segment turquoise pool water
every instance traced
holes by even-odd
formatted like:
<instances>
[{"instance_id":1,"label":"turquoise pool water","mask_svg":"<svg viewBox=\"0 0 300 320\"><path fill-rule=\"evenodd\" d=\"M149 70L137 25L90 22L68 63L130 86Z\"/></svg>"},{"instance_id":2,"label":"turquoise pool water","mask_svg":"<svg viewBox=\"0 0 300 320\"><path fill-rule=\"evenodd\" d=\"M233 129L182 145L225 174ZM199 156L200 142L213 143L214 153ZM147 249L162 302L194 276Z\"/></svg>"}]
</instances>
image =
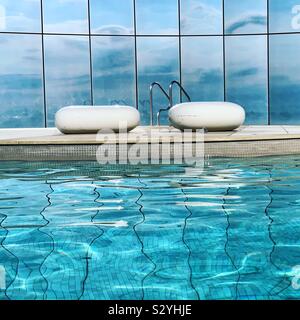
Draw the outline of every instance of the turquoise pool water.
<instances>
[{"instance_id":1,"label":"turquoise pool water","mask_svg":"<svg viewBox=\"0 0 300 320\"><path fill-rule=\"evenodd\" d=\"M296 299L300 298L295 268L300 265L300 157L285 157L246 160L222 159L207 161L203 173L186 174L184 166L155 166L136 167L100 166L95 163L80 162L62 163L38 163L0 162L0 299Z\"/></svg>"}]
</instances>

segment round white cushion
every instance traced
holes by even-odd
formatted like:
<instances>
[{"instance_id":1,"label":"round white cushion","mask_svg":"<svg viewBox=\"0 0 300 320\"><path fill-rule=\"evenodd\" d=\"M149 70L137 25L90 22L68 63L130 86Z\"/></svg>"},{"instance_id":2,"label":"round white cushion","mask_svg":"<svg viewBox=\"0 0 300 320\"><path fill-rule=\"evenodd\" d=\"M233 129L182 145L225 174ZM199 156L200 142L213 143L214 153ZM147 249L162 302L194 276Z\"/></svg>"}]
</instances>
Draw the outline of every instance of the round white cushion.
<instances>
[{"instance_id":1,"label":"round white cushion","mask_svg":"<svg viewBox=\"0 0 300 320\"><path fill-rule=\"evenodd\" d=\"M116 105L114 106L71 106L62 108L56 113L55 120L56 127L63 133L95 133L101 130L112 130L117 132L120 129L130 131L140 124L140 113L135 107Z\"/></svg>"},{"instance_id":2,"label":"round white cushion","mask_svg":"<svg viewBox=\"0 0 300 320\"><path fill-rule=\"evenodd\" d=\"M189 103L182 103L176 105L169 110L169 120L173 126L179 129L199 129L204 128L210 131L223 131L234 130L243 124L245 120L245 110L240 106L236 104L228 102L193 102Z\"/></svg>"}]
</instances>

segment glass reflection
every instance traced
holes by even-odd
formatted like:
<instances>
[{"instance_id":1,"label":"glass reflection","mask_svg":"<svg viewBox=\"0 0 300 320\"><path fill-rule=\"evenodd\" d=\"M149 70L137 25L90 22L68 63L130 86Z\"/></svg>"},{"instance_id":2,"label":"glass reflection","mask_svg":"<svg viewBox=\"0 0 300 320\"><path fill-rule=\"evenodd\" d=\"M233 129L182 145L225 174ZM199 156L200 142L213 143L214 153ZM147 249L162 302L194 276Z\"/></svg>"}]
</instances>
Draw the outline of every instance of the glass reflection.
<instances>
[{"instance_id":1,"label":"glass reflection","mask_svg":"<svg viewBox=\"0 0 300 320\"><path fill-rule=\"evenodd\" d=\"M48 33L63 33L78 34L82 33L84 34L88 34L88 0L69 0L65 1L57 0L43 0L44 31Z\"/></svg>"},{"instance_id":2,"label":"glass reflection","mask_svg":"<svg viewBox=\"0 0 300 320\"><path fill-rule=\"evenodd\" d=\"M181 33L184 35L198 35L219 34L223 34L222 14L222 0L181 0Z\"/></svg>"},{"instance_id":3,"label":"glass reflection","mask_svg":"<svg viewBox=\"0 0 300 320\"><path fill-rule=\"evenodd\" d=\"M134 37L105 37L97 36L92 38L93 72L93 91L95 104L109 104L107 105L119 104L135 106L135 78L134 73L135 69L134 46Z\"/></svg>"},{"instance_id":4,"label":"glass reflection","mask_svg":"<svg viewBox=\"0 0 300 320\"><path fill-rule=\"evenodd\" d=\"M267 124L268 117L267 110L268 103L267 94L267 37L262 35L263 36L241 36L227 37L226 42L226 97L228 101L235 102L243 106L246 110L246 123L251 124Z\"/></svg>"},{"instance_id":5,"label":"glass reflection","mask_svg":"<svg viewBox=\"0 0 300 320\"><path fill-rule=\"evenodd\" d=\"M225 29L227 34L234 34L267 33L267 1L265 0L225 0Z\"/></svg>"},{"instance_id":6,"label":"glass reflection","mask_svg":"<svg viewBox=\"0 0 300 320\"><path fill-rule=\"evenodd\" d=\"M179 79L178 39L165 37L161 38L157 37L151 37L143 38L141 37L137 39L138 67L139 100L139 107L142 117L143 124L149 124L150 119L149 108L149 88L151 83L155 81L160 82L163 86L167 87L171 80ZM162 94L158 91L155 92L154 114L155 116L160 108L165 108L168 106L168 102ZM162 123L167 123L167 115L165 112L162 118L163 119Z\"/></svg>"},{"instance_id":7,"label":"glass reflection","mask_svg":"<svg viewBox=\"0 0 300 320\"><path fill-rule=\"evenodd\" d=\"M300 98L300 89L299 91L300 75L299 53L300 47L300 34L295 34L291 35L272 35L270 38L270 93L271 115L271 124L300 124L300 108L299 104Z\"/></svg>"},{"instance_id":8,"label":"glass reflection","mask_svg":"<svg viewBox=\"0 0 300 320\"><path fill-rule=\"evenodd\" d=\"M9 127L13 128L28 127L44 127L43 83L42 80L42 67L41 36L37 35L6 35L2 34L0 38L0 98L1 104L0 127L5 128Z\"/></svg>"},{"instance_id":9,"label":"glass reflection","mask_svg":"<svg viewBox=\"0 0 300 320\"><path fill-rule=\"evenodd\" d=\"M193 101L201 101L205 100L209 101L216 100L224 100L223 61L223 44L222 37L182 37L182 82L185 88L191 96Z\"/></svg>"},{"instance_id":10,"label":"glass reflection","mask_svg":"<svg viewBox=\"0 0 300 320\"><path fill-rule=\"evenodd\" d=\"M45 72L46 84L47 118L47 122L49 126L53 126L55 112L63 106L74 105L82 105L91 104L91 94L89 52L89 46L88 37L74 36L50 36L52 35L44 37L45 45Z\"/></svg>"},{"instance_id":11,"label":"glass reflection","mask_svg":"<svg viewBox=\"0 0 300 320\"><path fill-rule=\"evenodd\" d=\"M270 32L300 32L300 4L299 0L271 0L270 3Z\"/></svg>"},{"instance_id":12,"label":"glass reflection","mask_svg":"<svg viewBox=\"0 0 300 320\"><path fill-rule=\"evenodd\" d=\"M13 1L11 0L0 0L0 32L33 32L41 32L41 7L40 0L30 0L32 1L24 0Z\"/></svg>"},{"instance_id":13,"label":"glass reflection","mask_svg":"<svg viewBox=\"0 0 300 320\"><path fill-rule=\"evenodd\" d=\"M91 29L92 33L97 34L116 34L125 35L134 33L133 22L133 0L90 0L91 16Z\"/></svg>"},{"instance_id":14,"label":"glass reflection","mask_svg":"<svg viewBox=\"0 0 300 320\"><path fill-rule=\"evenodd\" d=\"M162 35L160 34L169 35L175 35L179 33L178 12L178 0L151 0L153 1L145 0L136 0L136 8L137 30L137 34L144 35Z\"/></svg>"}]
</instances>

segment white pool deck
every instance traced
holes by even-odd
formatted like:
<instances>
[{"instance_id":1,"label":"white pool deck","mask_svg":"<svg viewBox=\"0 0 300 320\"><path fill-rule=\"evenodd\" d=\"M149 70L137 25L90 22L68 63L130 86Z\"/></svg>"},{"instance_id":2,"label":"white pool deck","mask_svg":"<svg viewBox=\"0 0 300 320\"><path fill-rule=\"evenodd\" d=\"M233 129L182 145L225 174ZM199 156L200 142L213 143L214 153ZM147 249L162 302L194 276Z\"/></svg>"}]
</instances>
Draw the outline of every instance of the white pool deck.
<instances>
[{"instance_id":1,"label":"white pool deck","mask_svg":"<svg viewBox=\"0 0 300 320\"><path fill-rule=\"evenodd\" d=\"M127 135L121 134L109 135L105 134L77 134L65 135L61 133L55 128L31 129L0 129L0 160L24 160L22 153L30 154L34 159L35 149L37 153L43 154L40 158L46 157L47 151L50 155L56 153L58 149L74 148L78 151L67 151L67 157L79 151L81 155L85 152L91 152L86 150L91 150L91 145L95 148L105 142L111 144L133 144L137 143L141 144L158 143L162 144L176 142L178 138L183 137L182 132L172 127L165 126L157 127L142 126L136 128ZM209 132L204 134L205 149L205 153L212 156L231 157L272 156L270 155L289 155L300 154L300 126L244 126L234 131L228 132ZM185 137L184 142L193 143L197 142L196 134ZM58 155L57 160L61 159Z\"/></svg>"},{"instance_id":2,"label":"white pool deck","mask_svg":"<svg viewBox=\"0 0 300 320\"><path fill-rule=\"evenodd\" d=\"M30 128L26 129L0 129L0 145L45 145L50 144L54 145L83 144L101 144L105 135L97 134L72 134L66 135L61 133L55 128ZM300 139L300 126L244 126L236 130L224 132L211 132L205 133L205 142L220 142L247 141ZM161 143L168 142L173 138L181 136L181 131L172 127L164 126L157 127L141 126L129 132L125 140L124 134L111 136L112 142L117 136L119 144L128 140L129 143L142 143L156 141L158 138Z\"/></svg>"}]
</instances>

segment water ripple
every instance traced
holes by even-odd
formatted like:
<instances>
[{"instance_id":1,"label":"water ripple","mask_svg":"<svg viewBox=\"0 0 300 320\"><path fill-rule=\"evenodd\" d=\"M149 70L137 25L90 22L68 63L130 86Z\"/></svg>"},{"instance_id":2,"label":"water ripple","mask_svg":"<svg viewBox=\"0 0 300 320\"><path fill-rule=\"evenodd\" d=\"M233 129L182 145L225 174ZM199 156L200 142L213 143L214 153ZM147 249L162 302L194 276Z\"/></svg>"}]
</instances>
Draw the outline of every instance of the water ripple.
<instances>
[{"instance_id":1,"label":"water ripple","mask_svg":"<svg viewBox=\"0 0 300 320\"><path fill-rule=\"evenodd\" d=\"M190 284L196 295L198 300L202 300L200 299L200 295L198 291L193 283L193 270L190 262L192 254L192 251L187 242L185 239L186 230L188 221L192 216L192 212L189 208L187 202L188 202L188 198L183 188L181 190L182 192L185 196L185 207L188 212L188 214L185 219L184 222L184 224L182 236L182 241L186 247L188 251L188 258L187 260L189 268L190 274L189 280Z\"/></svg>"},{"instance_id":2,"label":"water ripple","mask_svg":"<svg viewBox=\"0 0 300 320\"><path fill-rule=\"evenodd\" d=\"M235 263L233 258L229 253L228 247L229 245L229 231L231 226L230 221L230 216L227 211L225 206L226 204L226 196L227 198L229 194L231 189L229 186L226 191L225 195L223 199L223 203L222 208L225 214L227 222L226 233L226 242L224 246L224 250L232 265L236 271L237 273L237 279L235 282L235 298L237 301L239 293L238 288L241 276L240 271L236 264Z\"/></svg>"},{"instance_id":3,"label":"water ripple","mask_svg":"<svg viewBox=\"0 0 300 320\"><path fill-rule=\"evenodd\" d=\"M146 258L153 266L152 270L142 278L141 282L142 294L141 300L144 300L145 294L144 284L147 278L151 276L155 272L157 265L145 251L144 243L143 242L137 230L138 226L142 225L145 221L146 220L145 215L143 211L143 205L139 202L143 196L143 192L139 189L138 188L139 193L139 197L135 202L139 207L139 211L142 217L142 220L134 225L133 229L137 237L137 238L141 245L141 251L142 253ZM146 184L142 183L140 179L141 178L137 178L138 182L146 188Z\"/></svg>"},{"instance_id":4,"label":"water ripple","mask_svg":"<svg viewBox=\"0 0 300 320\"><path fill-rule=\"evenodd\" d=\"M86 260L86 269L85 276L82 282L82 291L78 299L79 300L81 300L84 295L85 291L85 285L88 278L89 272L89 262L91 258L92 260L92 255L89 253L92 251L92 247L95 242L104 234L104 230L95 224L95 227L100 231L98 235L89 243L87 252L86 253L85 262ZM101 196L99 192L97 191L97 187L95 187L94 190L93 190L96 196L96 197L94 200L95 203L98 204L98 200ZM100 212L100 210L97 210L96 214L91 217L91 223L94 223L94 221ZM102 206L104 205L103 203Z\"/></svg>"}]
</instances>

